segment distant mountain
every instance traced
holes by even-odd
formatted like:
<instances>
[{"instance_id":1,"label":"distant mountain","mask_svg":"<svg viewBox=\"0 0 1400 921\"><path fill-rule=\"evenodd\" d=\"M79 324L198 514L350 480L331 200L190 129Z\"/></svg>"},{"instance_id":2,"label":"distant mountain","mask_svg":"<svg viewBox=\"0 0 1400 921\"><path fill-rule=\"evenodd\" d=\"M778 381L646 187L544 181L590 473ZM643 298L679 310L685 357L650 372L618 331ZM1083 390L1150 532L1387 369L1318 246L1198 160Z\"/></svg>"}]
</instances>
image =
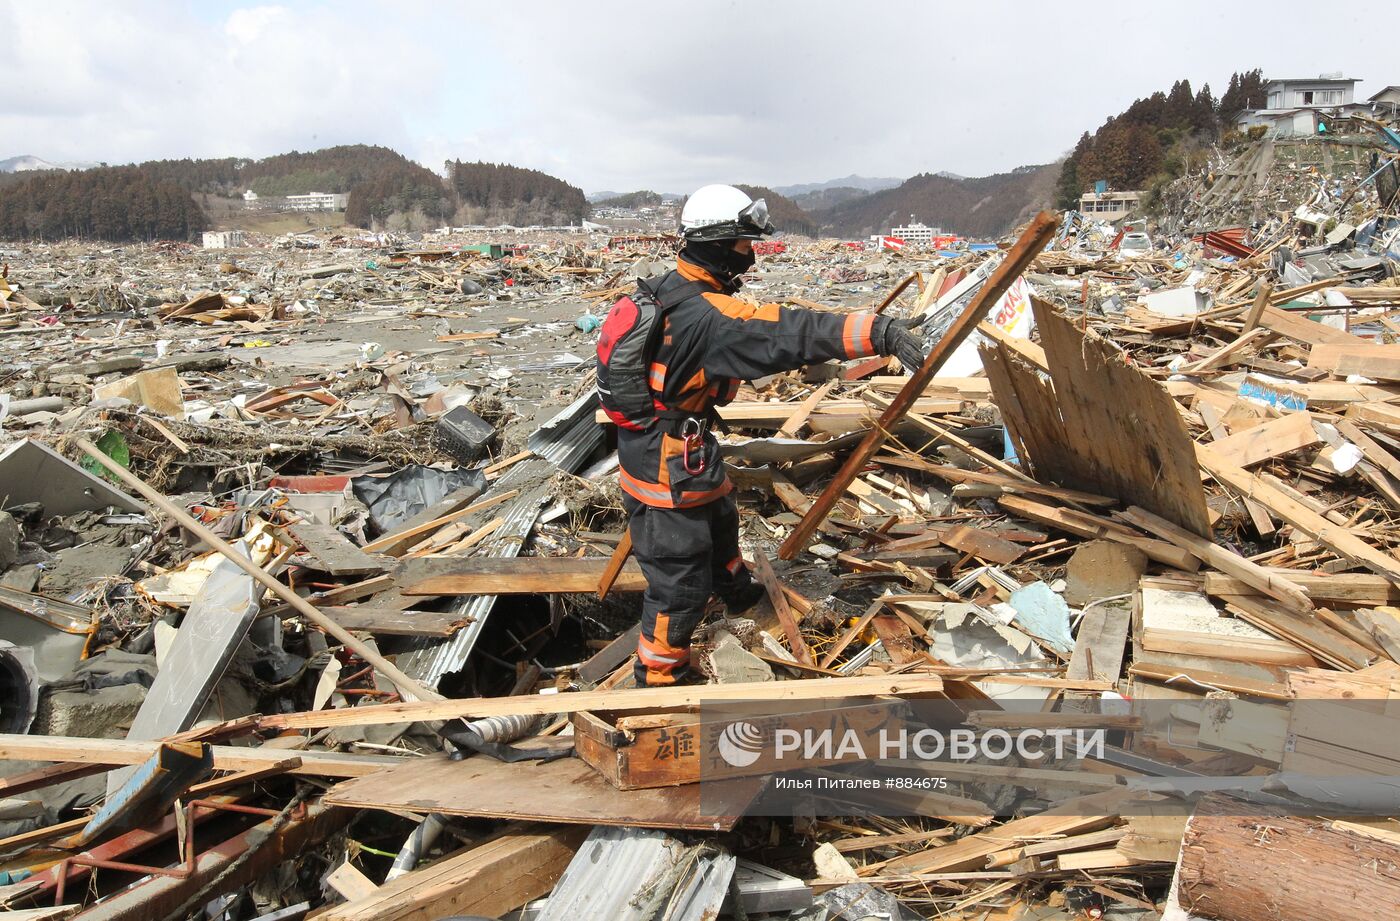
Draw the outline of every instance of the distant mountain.
<instances>
[{"instance_id":1,"label":"distant mountain","mask_svg":"<svg viewBox=\"0 0 1400 921\"><path fill-rule=\"evenodd\" d=\"M645 206L653 206L660 205L663 200L663 195L647 190L615 195L600 199L589 199L589 204L594 206L633 209Z\"/></svg>"},{"instance_id":2,"label":"distant mountain","mask_svg":"<svg viewBox=\"0 0 1400 921\"><path fill-rule=\"evenodd\" d=\"M0 172L11 173L31 171L64 169L65 167L31 155L20 155L0 161Z\"/></svg>"},{"instance_id":3,"label":"distant mountain","mask_svg":"<svg viewBox=\"0 0 1400 921\"><path fill-rule=\"evenodd\" d=\"M771 220L778 232L798 234L816 237L820 223L789 198L768 187L736 184L737 188L741 189L753 199L765 198Z\"/></svg>"},{"instance_id":4,"label":"distant mountain","mask_svg":"<svg viewBox=\"0 0 1400 921\"><path fill-rule=\"evenodd\" d=\"M977 178L957 179L937 174L920 174L896 187L846 201L818 214L824 234L853 238L888 232L892 226L904 224L912 213L921 222L974 238L992 238L1004 234L1038 210L1051 204L1060 168L1058 164L1021 167L1009 173Z\"/></svg>"},{"instance_id":5,"label":"distant mountain","mask_svg":"<svg viewBox=\"0 0 1400 921\"><path fill-rule=\"evenodd\" d=\"M852 200L872 194L862 189L844 186L836 186L812 191L793 196L792 200L809 213L815 214Z\"/></svg>"},{"instance_id":6,"label":"distant mountain","mask_svg":"<svg viewBox=\"0 0 1400 921\"><path fill-rule=\"evenodd\" d=\"M813 192L840 187L857 189L866 192L878 192L900 185L904 180L897 178L872 178L853 174L843 178L828 180L824 182L799 184L774 187L775 191L791 198Z\"/></svg>"}]
</instances>

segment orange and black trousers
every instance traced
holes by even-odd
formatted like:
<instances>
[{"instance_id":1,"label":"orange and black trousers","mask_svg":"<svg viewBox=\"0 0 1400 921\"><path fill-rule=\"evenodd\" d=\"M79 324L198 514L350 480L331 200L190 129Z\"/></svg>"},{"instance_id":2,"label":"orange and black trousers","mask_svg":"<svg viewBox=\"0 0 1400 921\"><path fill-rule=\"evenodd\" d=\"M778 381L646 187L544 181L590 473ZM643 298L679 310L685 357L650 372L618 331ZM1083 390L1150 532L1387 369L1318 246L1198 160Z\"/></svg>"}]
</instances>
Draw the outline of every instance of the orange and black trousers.
<instances>
[{"instance_id":1,"label":"orange and black trousers","mask_svg":"<svg viewBox=\"0 0 1400 921\"><path fill-rule=\"evenodd\" d=\"M663 508L645 504L624 493L623 506L628 515L634 555L648 582L644 597L635 674L639 685L666 686L687 679L691 665L691 638L711 597L716 594L736 613L752 604L755 583L740 553L738 539L739 511L732 493L702 505L684 508Z\"/></svg>"}]
</instances>

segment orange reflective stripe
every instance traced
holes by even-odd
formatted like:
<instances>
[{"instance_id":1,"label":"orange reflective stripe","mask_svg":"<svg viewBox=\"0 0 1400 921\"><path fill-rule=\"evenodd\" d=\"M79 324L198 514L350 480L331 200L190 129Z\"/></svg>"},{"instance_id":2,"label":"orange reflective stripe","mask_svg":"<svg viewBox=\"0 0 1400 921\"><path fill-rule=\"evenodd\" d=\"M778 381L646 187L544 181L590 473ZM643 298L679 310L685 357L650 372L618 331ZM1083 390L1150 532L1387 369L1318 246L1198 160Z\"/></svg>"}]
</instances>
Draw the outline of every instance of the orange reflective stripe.
<instances>
[{"instance_id":1,"label":"orange reflective stripe","mask_svg":"<svg viewBox=\"0 0 1400 921\"><path fill-rule=\"evenodd\" d=\"M644 503L649 505L668 508L674 507L674 501L668 489L658 484L647 483L620 469L619 474L619 485L623 490Z\"/></svg>"},{"instance_id":2,"label":"orange reflective stripe","mask_svg":"<svg viewBox=\"0 0 1400 921\"><path fill-rule=\"evenodd\" d=\"M666 366L654 361L650 366L649 371L649 385L652 390L661 393L664 388L666 373Z\"/></svg>"},{"instance_id":3,"label":"orange reflective stripe","mask_svg":"<svg viewBox=\"0 0 1400 921\"><path fill-rule=\"evenodd\" d=\"M683 491L678 502L675 507L680 508L685 508L697 505L701 505L722 497L732 491L732 484L727 478L722 485L711 490L701 492Z\"/></svg>"},{"instance_id":4,"label":"orange reflective stripe","mask_svg":"<svg viewBox=\"0 0 1400 921\"><path fill-rule=\"evenodd\" d=\"M871 334L875 317L874 313L858 313L847 316L843 328L843 344L849 358L855 358L869 356L875 352L871 339Z\"/></svg>"}]
</instances>

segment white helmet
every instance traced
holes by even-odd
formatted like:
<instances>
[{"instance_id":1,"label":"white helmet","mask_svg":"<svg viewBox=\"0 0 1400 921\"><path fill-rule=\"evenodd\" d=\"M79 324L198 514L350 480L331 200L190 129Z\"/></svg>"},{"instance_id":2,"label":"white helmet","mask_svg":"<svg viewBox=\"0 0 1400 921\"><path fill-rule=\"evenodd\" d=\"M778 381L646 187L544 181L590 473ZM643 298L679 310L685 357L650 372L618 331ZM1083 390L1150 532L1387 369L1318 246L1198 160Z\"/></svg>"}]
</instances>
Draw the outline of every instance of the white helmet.
<instances>
[{"instance_id":1,"label":"white helmet","mask_svg":"<svg viewBox=\"0 0 1400 921\"><path fill-rule=\"evenodd\" d=\"M753 200L741 190L731 185L712 184L701 188L688 198L681 213L681 233L686 240L698 242L733 239L755 239L775 233L769 217L765 199Z\"/></svg>"}]
</instances>

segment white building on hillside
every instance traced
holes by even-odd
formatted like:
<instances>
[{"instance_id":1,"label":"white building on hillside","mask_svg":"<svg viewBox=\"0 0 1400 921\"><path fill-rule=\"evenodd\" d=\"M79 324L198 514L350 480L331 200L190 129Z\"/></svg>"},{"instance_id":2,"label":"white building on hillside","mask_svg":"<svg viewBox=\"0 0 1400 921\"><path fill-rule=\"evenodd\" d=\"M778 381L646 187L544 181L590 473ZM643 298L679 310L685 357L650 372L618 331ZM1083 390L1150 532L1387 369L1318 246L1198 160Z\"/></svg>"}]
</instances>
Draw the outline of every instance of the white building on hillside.
<instances>
[{"instance_id":1,"label":"white building on hillside","mask_svg":"<svg viewBox=\"0 0 1400 921\"><path fill-rule=\"evenodd\" d=\"M286 210L299 211L330 211L345 210L348 195L341 193L326 193L313 192L305 194L285 196Z\"/></svg>"}]
</instances>

